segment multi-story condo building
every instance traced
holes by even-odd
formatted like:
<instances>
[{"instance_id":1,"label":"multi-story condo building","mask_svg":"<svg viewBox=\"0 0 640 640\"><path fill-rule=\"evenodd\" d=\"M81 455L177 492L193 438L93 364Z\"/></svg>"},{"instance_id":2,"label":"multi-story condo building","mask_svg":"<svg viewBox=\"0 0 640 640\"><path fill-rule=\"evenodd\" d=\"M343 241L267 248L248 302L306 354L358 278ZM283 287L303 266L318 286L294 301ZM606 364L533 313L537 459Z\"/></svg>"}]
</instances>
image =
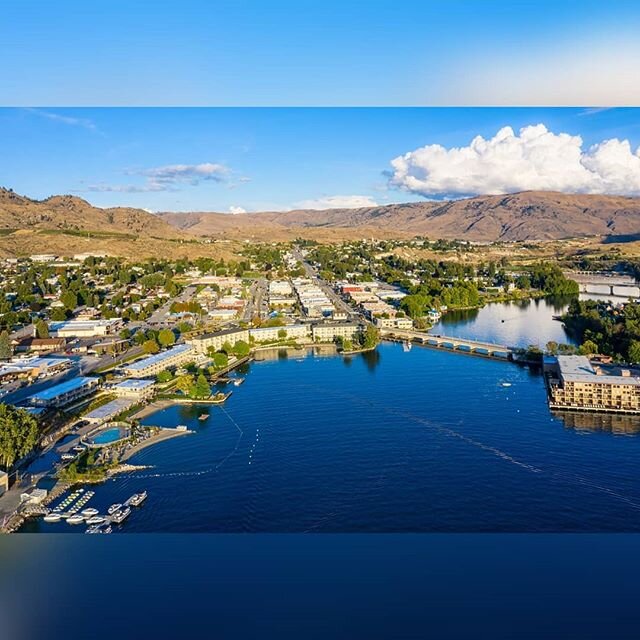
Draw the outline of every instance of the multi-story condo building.
<instances>
[{"instance_id":1,"label":"multi-story condo building","mask_svg":"<svg viewBox=\"0 0 640 640\"><path fill-rule=\"evenodd\" d=\"M293 324L289 325L257 328L249 330L249 335L257 342L273 341L280 339L280 332L285 330L287 339L294 339L303 340L311 338L311 326L303 324Z\"/></svg>"},{"instance_id":2,"label":"multi-story condo building","mask_svg":"<svg viewBox=\"0 0 640 640\"><path fill-rule=\"evenodd\" d=\"M345 339L354 339L363 329L362 325L356 322L340 323L320 323L312 325L312 337L315 342L329 342L338 337Z\"/></svg>"},{"instance_id":3,"label":"multi-story condo building","mask_svg":"<svg viewBox=\"0 0 640 640\"><path fill-rule=\"evenodd\" d=\"M545 373L548 389L550 407L558 409L569 408L596 411L610 411L634 413L640 413L640 378L632 375L628 369L620 369L617 374L604 372L601 367L592 365L586 356L558 356L556 359L545 359Z\"/></svg>"},{"instance_id":4,"label":"multi-story condo building","mask_svg":"<svg viewBox=\"0 0 640 640\"><path fill-rule=\"evenodd\" d=\"M123 366L124 374L134 378L145 378L155 376L166 369L173 368L194 360L195 356L195 350L191 344L179 344L169 349Z\"/></svg>"},{"instance_id":5,"label":"multi-story condo building","mask_svg":"<svg viewBox=\"0 0 640 640\"><path fill-rule=\"evenodd\" d=\"M99 378L87 377L77 377L65 381L30 396L26 399L26 403L35 407L58 408L68 405L85 397L93 393L98 387L100 383Z\"/></svg>"},{"instance_id":6,"label":"multi-story condo building","mask_svg":"<svg viewBox=\"0 0 640 640\"><path fill-rule=\"evenodd\" d=\"M207 333L190 338L187 342L199 353L206 354L211 347L215 351L221 350L224 344L228 342L231 346L240 341L249 342L249 331L246 329L229 329L211 333Z\"/></svg>"}]
</instances>

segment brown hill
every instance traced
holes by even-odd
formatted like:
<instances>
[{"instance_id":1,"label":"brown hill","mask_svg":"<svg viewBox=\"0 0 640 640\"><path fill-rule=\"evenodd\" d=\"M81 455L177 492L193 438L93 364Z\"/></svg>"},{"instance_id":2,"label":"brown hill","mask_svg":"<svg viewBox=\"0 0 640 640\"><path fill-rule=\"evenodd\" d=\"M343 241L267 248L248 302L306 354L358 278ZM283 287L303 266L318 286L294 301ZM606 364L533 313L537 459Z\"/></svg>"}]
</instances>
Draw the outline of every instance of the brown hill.
<instances>
[{"instance_id":1,"label":"brown hill","mask_svg":"<svg viewBox=\"0 0 640 640\"><path fill-rule=\"evenodd\" d=\"M77 197L68 195L54 196L40 201L19 195L10 190L0 188L0 229L15 229L46 230L72 233L81 231L120 234L143 235L156 238L175 239L185 235L159 217L140 209L116 207L104 209L92 206L89 202Z\"/></svg>"},{"instance_id":2,"label":"brown hill","mask_svg":"<svg viewBox=\"0 0 640 640\"><path fill-rule=\"evenodd\" d=\"M584 195L532 191L506 195L484 196L452 201L397 204L356 209L300 210L232 215L217 213L162 213L161 218L178 228L197 235L239 237L272 236L277 239L299 235L310 237L314 235L360 237L374 235L396 236L423 235L433 238L464 239L475 241L537 241L589 236L632 236L640 233L640 199L605 195Z\"/></svg>"}]
</instances>

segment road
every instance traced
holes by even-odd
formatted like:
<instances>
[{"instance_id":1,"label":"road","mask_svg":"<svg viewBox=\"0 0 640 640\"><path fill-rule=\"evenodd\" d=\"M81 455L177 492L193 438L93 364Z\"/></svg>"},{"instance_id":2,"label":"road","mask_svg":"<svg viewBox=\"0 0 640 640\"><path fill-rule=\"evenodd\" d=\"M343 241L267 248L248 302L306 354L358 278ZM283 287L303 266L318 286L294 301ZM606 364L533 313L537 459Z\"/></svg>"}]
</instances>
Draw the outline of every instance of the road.
<instances>
[{"instance_id":1,"label":"road","mask_svg":"<svg viewBox=\"0 0 640 640\"><path fill-rule=\"evenodd\" d=\"M355 319L361 319L361 314L359 313L339 296L335 290L324 280L318 274L314 267L307 262L298 249L294 249L291 254L301 263L307 277L319 286L329 299L333 303L337 310L345 312L350 320Z\"/></svg>"},{"instance_id":2,"label":"road","mask_svg":"<svg viewBox=\"0 0 640 640\"><path fill-rule=\"evenodd\" d=\"M151 315L145 323L150 326L167 325L174 324L168 321L171 306L175 302L187 302L192 299L197 289L196 285L188 285L178 296L171 298L155 311Z\"/></svg>"},{"instance_id":3,"label":"road","mask_svg":"<svg viewBox=\"0 0 640 640\"><path fill-rule=\"evenodd\" d=\"M268 281L264 278L260 278L253 283L249 290L249 298L242 316L241 320L245 322L250 322L253 317L258 316L262 319L266 318L268 314Z\"/></svg>"}]
</instances>

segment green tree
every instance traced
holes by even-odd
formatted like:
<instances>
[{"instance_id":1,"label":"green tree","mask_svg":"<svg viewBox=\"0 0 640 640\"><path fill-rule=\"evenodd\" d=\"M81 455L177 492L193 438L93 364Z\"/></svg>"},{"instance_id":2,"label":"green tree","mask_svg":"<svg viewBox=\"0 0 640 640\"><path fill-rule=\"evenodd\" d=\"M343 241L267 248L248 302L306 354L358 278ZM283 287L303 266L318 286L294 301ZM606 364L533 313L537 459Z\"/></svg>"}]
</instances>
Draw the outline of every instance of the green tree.
<instances>
[{"instance_id":1,"label":"green tree","mask_svg":"<svg viewBox=\"0 0 640 640\"><path fill-rule=\"evenodd\" d=\"M158 335L158 340L161 346L166 347L175 344L175 335L171 329L165 328L160 331Z\"/></svg>"},{"instance_id":2,"label":"green tree","mask_svg":"<svg viewBox=\"0 0 640 640\"><path fill-rule=\"evenodd\" d=\"M158 353L159 349L158 343L153 339L147 339L142 345L143 351L148 354L153 354Z\"/></svg>"},{"instance_id":3,"label":"green tree","mask_svg":"<svg viewBox=\"0 0 640 640\"><path fill-rule=\"evenodd\" d=\"M66 309L73 311L78 305L78 299L76 293L70 290L66 290L60 297L60 301L62 302Z\"/></svg>"},{"instance_id":4,"label":"green tree","mask_svg":"<svg viewBox=\"0 0 640 640\"><path fill-rule=\"evenodd\" d=\"M233 353L239 358L247 356L250 352L250 348L249 344L244 341L240 340L234 344L233 349Z\"/></svg>"},{"instance_id":5,"label":"green tree","mask_svg":"<svg viewBox=\"0 0 640 640\"><path fill-rule=\"evenodd\" d=\"M35 330L37 339L38 338L44 339L49 337L49 331L47 323L43 319L39 319L35 324Z\"/></svg>"},{"instance_id":6,"label":"green tree","mask_svg":"<svg viewBox=\"0 0 640 640\"><path fill-rule=\"evenodd\" d=\"M9 360L12 356L12 352L13 354L9 333L5 330L0 333L0 360Z\"/></svg>"},{"instance_id":7,"label":"green tree","mask_svg":"<svg viewBox=\"0 0 640 640\"><path fill-rule=\"evenodd\" d=\"M67 315L64 309L60 307L56 307L52 312L50 317L52 321L64 321L67 319Z\"/></svg>"},{"instance_id":8,"label":"green tree","mask_svg":"<svg viewBox=\"0 0 640 640\"><path fill-rule=\"evenodd\" d=\"M557 355L558 351L558 343L554 341L548 341L546 345L546 350L548 354L553 355Z\"/></svg>"},{"instance_id":9,"label":"green tree","mask_svg":"<svg viewBox=\"0 0 640 640\"><path fill-rule=\"evenodd\" d=\"M225 368L228 364L228 358L227 354L220 352L215 352L212 356L213 363L216 369L220 369Z\"/></svg>"},{"instance_id":10,"label":"green tree","mask_svg":"<svg viewBox=\"0 0 640 640\"><path fill-rule=\"evenodd\" d=\"M279 329L277 334L279 339L284 339L287 337L287 333L286 329Z\"/></svg>"},{"instance_id":11,"label":"green tree","mask_svg":"<svg viewBox=\"0 0 640 640\"><path fill-rule=\"evenodd\" d=\"M196 398L208 398L211 394L211 389L209 383L203 373L200 373L197 378L194 386L191 391L191 395Z\"/></svg>"},{"instance_id":12,"label":"green tree","mask_svg":"<svg viewBox=\"0 0 640 640\"><path fill-rule=\"evenodd\" d=\"M631 340L628 351L628 358L629 362L636 363L640 363L640 340Z\"/></svg>"},{"instance_id":13,"label":"green tree","mask_svg":"<svg viewBox=\"0 0 640 640\"><path fill-rule=\"evenodd\" d=\"M187 395L191 394L195 384L195 381L193 376L189 374L184 374L177 377L176 382L176 389Z\"/></svg>"},{"instance_id":14,"label":"green tree","mask_svg":"<svg viewBox=\"0 0 640 640\"><path fill-rule=\"evenodd\" d=\"M38 442L38 428L36 419L23 409L19 409L5 404L0 404L0 464L7 470L17 461L32 451Z\"/></svg>"},{"instance_id":15,"label":"green tree","mask_svg":"<svg viewBox=\"0 0 640 640\"><path fill-rule=\"evenodd\" d=\"M165 370L158 373L157 377L156 378L159 383L164 383L168 382L172 380L173 376L172 372L169 370Z\"/></svg>"},{"instance_id":16,"label":"green tree","mask_svg":"<svg viewBox=\"0 0 640 640\"><path fill-rule=\"evenodd\" d=\"M598 353L598 345L594 341L590 340L586 340L579 348L579 353L582 355L590 355Z\"/></svg>"},{"instance_id":17,"label":"green tree","mask_svg":"<svg viewBox=\"0 0 640 640\"><path fill-rule=\"evenodd\" d=\"M361 337L362 345L365 349L370 349L376 346L379 342L380 334L378 329L372 325L367 325L367 326Z\"/></svg>"}]
</instances>

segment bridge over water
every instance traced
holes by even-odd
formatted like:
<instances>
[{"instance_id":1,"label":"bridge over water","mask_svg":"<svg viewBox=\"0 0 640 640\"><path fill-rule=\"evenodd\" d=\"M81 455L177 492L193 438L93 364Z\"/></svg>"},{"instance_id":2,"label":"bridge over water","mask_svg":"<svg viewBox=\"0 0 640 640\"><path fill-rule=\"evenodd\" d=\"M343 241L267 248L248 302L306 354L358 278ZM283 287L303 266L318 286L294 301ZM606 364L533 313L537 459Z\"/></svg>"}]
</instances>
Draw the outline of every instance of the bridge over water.
<instances>
[{"instance_id":1,"label":"bridge over water","mask_svg":"<svg viewBox=\"0 0 640 640\"><path fill-rule=\"evenodd\" d=\"M486 357L490 357L505 360L511 359L513 355L514 349L508 346L494 343L454 337L432 334L409 330L389 329L381 329L381 337L389 340L396 341L400 340L404 341L415 342L422 345Z\"/></svg>"},{"instance_id":2,"label":"bridge over water","mask_svg":"<svg viewBox=\"0 0 640 640\"><path fill-rule=\"evenodd\" d=\"M581 292L616 297L640 299L640 285L633 277L625 275L608 272L566 271L565 276L577 282Z\"/></svg>"}]
</instances>

